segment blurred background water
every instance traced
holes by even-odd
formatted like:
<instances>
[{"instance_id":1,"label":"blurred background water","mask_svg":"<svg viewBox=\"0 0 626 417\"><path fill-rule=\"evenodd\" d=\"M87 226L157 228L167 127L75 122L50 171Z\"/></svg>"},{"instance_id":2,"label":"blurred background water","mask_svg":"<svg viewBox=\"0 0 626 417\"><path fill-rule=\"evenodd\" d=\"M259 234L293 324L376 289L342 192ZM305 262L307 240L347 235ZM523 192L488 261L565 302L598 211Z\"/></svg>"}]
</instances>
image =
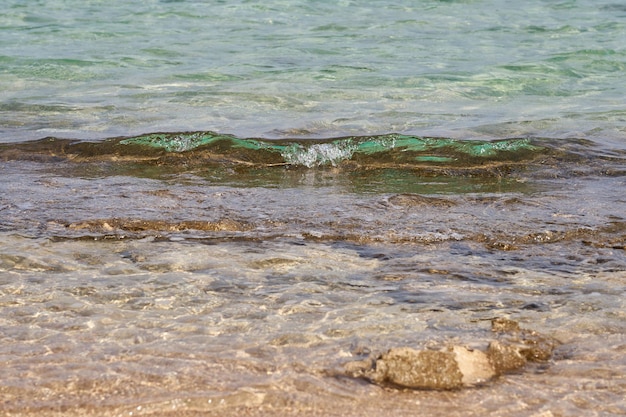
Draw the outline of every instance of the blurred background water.
<instances>
[{"instance_id":1,"label":"blurred background water","mask_svg":"<svg viewBox=\"0 0 626 417\"><path fill-rule=\"evenodd\" d=\"M158 131L210 130L242 136L285 137L325 137L395 132L465 138L533 135L555 137L581 136L619 139L622 144L626 125L624 94L626 7L617 1L529 1L518 7L504 1L418 1L414 2L294 1L143 1L137 4L120 1L9 1L4 2L0 25L0 127L1 141L57 136L93 139Z\"/></svg>"}]
</instances>

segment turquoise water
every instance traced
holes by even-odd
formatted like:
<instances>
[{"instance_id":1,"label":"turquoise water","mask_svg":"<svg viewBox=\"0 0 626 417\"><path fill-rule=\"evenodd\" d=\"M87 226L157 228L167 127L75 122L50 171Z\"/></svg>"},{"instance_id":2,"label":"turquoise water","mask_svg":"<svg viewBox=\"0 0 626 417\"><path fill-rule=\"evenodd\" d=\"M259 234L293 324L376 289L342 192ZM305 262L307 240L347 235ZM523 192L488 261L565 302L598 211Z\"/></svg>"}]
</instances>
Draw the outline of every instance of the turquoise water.
<instances>
[{"instance_id":1,"label":"turquoise water","mask_svg":"<svg viewBox=\"0 0 626 417\"><path fill-rule=\"evenodd\" d=\"M617 1L528 1L518 8L505 1L419 1L415 2L289 1L202 1L84 2L54 1L36 2L6 1L0 19L0 140L35 139L46 136L99 139L117 135L131 135L159 131L207 130L249 137L315 137L399 133L467 138L498 138L515 136L590 137L624 142L625 129L626 9Z\"/></svg>"},{"instance_id":2,"label":"turquoise water","mask_svg":"<svg viewBox=\"0 0 626 417\"><path fill-rule=\"evenodd\" d=\"M201 1L21 1L2 1L0 22L0 416L359 416L533 417L626 415L626 9L619 1L531 0L518 4L501 1ZM372 359L392 348L436 350L460 346L483 351L495 339L489 322L505 317L555 344L551 357L477 386L451 391L408 391L375 385L348 371L348 364Z\"/></svg>"}]
</instances>

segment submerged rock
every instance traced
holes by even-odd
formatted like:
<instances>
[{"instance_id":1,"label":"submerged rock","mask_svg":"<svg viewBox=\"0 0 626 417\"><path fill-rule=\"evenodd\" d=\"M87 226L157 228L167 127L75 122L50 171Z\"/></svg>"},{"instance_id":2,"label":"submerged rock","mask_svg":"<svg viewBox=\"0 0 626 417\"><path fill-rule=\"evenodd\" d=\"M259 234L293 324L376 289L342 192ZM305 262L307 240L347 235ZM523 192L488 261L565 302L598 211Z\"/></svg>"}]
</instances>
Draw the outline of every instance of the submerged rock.
<instances>
[{"instance_id":1,"label":"submerged rock","mask_svg":"<svg viewBox=\"0 0 626 417\"><path fill-rule=\"evenodd\" d=\"M434 351L419 351L409 348L395 348L382 355L376 362L376 367L369 377L376 383L388 383L410 388L424 388L431 387L435 389L452 389L461 385L463 376L458 367L454 356L448 352Z\"/></svg>"},{"instance_id":2,"label":"submerged rock","mask_svg":"<svg viewBox=\"0 0 626 417\"><path fill-rule=\"evenodd\" d=\"M428 197L417 194L406 193L404 194L399 194L389 197L388 201L393 205L405 207L423 207L427 206L448 208L456 205L457 203L452 200L443 198L433 197Z\"/></svg>"},{"instance_id":3,"label":"submerged rock","mask_svg":"<svg viewBox=\"0 0 626 417\"><path fill-rule=\"evenodd\" d=\"M506 319L494 319L492 323L492 332L496 334L496 338L490 342L486 350L472 349L459 345L451 345L438 350L418 350L408 347L393 348L375 358L351 362L345 365L344 370L349 376L367 379L376 384L403 388L445 390L457 389L483 384L502 374L521 369L530 361L544 361L549 359L556 344L554 340L540 335L534 332L520 329L517 322Z\"/></svg>"},{"instance_id":4,"label":"submerged rock","mask_svg":"<svg viewBox=\"0 0 626 417\"><path fill-rule=\"evenodd\" d=\"M477 385L485 382L494 377L494 371L487 354L480 350L471 350L461 346L455 346L451 348L455 354L455 359L460 370L463 375L462 385L467 386Z\"/></svg>"},{"instance_id":5,"label":"submerged rock","mask_svg":"<svg viewBox=\"0 0 626 417\"><path fill-rule=\"evenodd\" d=\"M484 352L477 350L470 350L461 346L454 346L441 351L423 350L417 350L409 348L395 348L382 355L375 363L375 369L368 375L373 382L380 384L386 384L415 389L454 389L477 384L491 379L495 374Z\"/></svg>"}]
</instances>

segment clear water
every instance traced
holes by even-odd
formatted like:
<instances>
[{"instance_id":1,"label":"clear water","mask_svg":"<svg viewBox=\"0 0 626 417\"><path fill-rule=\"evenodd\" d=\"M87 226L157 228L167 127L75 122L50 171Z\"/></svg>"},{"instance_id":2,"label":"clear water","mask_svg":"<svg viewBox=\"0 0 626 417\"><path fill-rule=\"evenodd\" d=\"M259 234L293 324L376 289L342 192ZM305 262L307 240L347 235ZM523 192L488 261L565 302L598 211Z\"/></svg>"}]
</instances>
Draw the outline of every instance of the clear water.
<instances>
[{"instance_id":1,"label":"clear water","mask_svg":"<svg viewBox=\"0 0 626 417\"><path fill-rule=\"evenodd\" d=\"M519 8L505 1L354 2L350 1L144 1L140 4L121 1L52 1L33 2L5 1L0 19L1 131L3 140L52 136L95 138L169 130L209 130L239 135L269 137L358 135L396 132L461 137L493 137L531 135L623 138L626 120L623 103L624 91L626 11L619 1L529 1Z\"/></svg>"},{"instance_id":2,"label":"clear water","mask_svg":"<svg viewBox=\"0 0 626 417\"><path fill-rule=\"evenodd\" d=\"M626 214L626 7L616 1L529 1L520 6L500 1L353 2L349 1L206 1L55 1L5 1L0 21L0 415L164 415L533 416L626 415ZM551 359L480 387L449 392L395 390L344 376L343 364L401 346L423 348L453 344L484 346L490 339L489 320L504 316L560 342Z\"/></svg>"}]
</instances>

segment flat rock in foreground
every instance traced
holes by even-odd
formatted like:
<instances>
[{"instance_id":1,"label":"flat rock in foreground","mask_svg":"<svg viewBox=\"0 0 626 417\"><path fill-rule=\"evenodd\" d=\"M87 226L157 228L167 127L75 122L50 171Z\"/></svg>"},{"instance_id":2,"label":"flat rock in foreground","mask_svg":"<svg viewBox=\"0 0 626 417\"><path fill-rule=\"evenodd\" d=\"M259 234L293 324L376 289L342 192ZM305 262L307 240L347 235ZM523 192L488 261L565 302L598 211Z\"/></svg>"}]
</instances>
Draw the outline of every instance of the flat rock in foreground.
<instances>
[{"instance_id":1,"label":"flat rock in foreground","mask_svg":"<svg viewBox=\"0 0 626 417\"><path fill-rule=\"evenodd\" d=\"M379 385L413 389L451 390L483 384L504 373L520 370L529 362L547 361L556 345L554 340L532 331L522 330L516 322L506 319L494 319L492 323L492 331L495 336L488 346L486 350L472 349L459 345L451 345L439 350L423 349L419 350L408 347L393 348L378 357L347 363L344 368L347 375L368 380Z\"/></svg>"}]
</instances>

